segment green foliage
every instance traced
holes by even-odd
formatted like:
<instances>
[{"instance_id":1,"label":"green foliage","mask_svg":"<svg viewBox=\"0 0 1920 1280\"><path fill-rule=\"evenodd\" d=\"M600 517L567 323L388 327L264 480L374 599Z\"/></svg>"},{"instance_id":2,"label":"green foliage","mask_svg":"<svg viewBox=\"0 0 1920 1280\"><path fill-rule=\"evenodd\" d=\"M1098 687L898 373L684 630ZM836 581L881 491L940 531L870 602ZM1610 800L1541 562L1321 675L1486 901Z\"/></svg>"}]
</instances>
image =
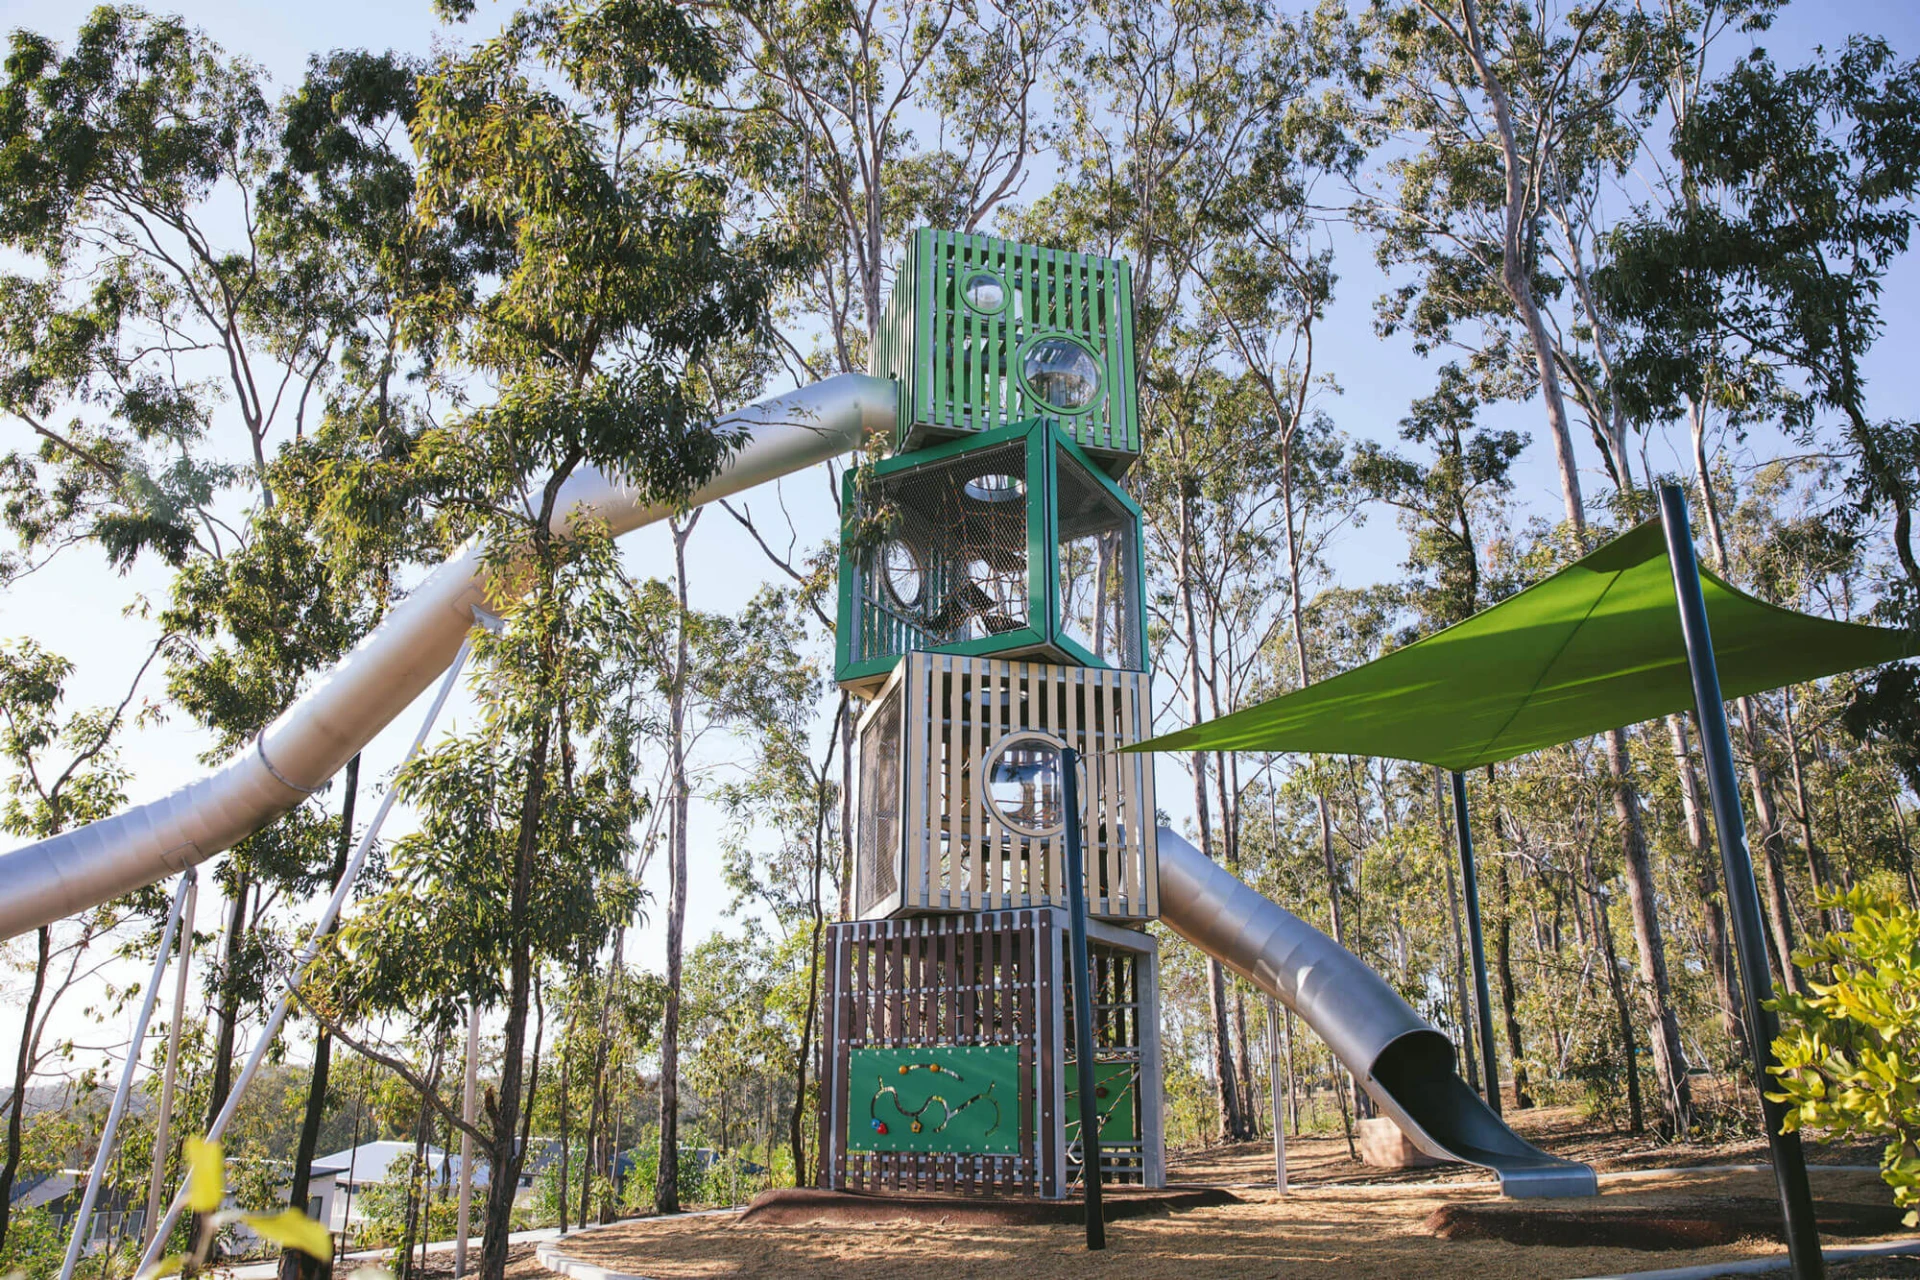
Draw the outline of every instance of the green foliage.
<instances>
[{"instance_id":1,"label":"green foliage","mask_svg":"<svg viewBox=\"0 0 1920 1280\"><path fill-rule=\"evenodd\" d=\"M1786 1132L1817 1125L1839 1136L1885 1141L1881 1170L1910 1226L1920 1222L1920 910L1887 892L1864 885L1821 901L1824 907L1844 911L1851 924L1815 939L1793 962L1810 973L1810 995L1782 994L1770 1004L1781 1016L1782 1034L1774 1043L1778 1091L1768 1095L1792 1108L1782 1123Z\"/></svg>"}]
</instances>

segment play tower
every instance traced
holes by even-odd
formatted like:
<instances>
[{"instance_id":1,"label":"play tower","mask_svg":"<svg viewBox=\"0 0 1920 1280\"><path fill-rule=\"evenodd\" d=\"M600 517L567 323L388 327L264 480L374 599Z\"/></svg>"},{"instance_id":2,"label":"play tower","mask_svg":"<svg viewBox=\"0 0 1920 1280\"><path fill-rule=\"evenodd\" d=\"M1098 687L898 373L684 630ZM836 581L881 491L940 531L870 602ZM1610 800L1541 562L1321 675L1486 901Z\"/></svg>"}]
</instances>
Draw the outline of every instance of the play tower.
<instances>
[{"instance_id":1,"label":"play tower","mask_svg":"<svg viewBox=\"0 0 1920 1280\"><path fill-rule=\"evenodd\" d=\"M1158 915L1159 877L1151 758L1116 751L1150 736L1139 509L1117 484L1140 452L1127 264L975 235L923 230L912 236L881 323L871 371L900 387L890 456L845 478L836 679L866 701L858 729L852 919L829 928L823 1112L824 1182L835 1189L959 1190L1060 1197L1081 1177L1084 1117L1097 1112L1104 1180L1158 1186L1164 1181L1156 944L1142 926ZM1093 1045L1073 1043L1064 866L1063 748L1078 750L1094 1016ZM1079 1052L1095 1054L1095 1106L1077 1097L1075 1069Z\"/></svg>"}]
</instances>

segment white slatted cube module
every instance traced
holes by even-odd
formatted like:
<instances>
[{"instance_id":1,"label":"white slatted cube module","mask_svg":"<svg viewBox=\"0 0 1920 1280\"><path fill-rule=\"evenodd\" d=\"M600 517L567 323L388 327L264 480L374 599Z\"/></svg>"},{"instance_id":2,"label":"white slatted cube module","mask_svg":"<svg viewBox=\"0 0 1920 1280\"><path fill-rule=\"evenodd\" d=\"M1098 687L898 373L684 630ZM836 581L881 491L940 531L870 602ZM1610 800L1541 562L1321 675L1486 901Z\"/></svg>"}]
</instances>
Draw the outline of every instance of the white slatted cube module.
<instances>
[{"instance_id":1,"label":"white slatted cube module","mask_svg":"<svg viewBox=\"0 0 1920 1280\"><path fill-rule=\"evenodd\" d=\"M861 720L855 842L855 916L869 920L934 912L997 910L1066 905L1060 748L1070 745L1083 754L1081 784L1089 913L1104 919L1144 921L1158 916L1152 758L1118 751L1151 735L1148 676L1139 672L917 652L904 656Z\"/></svg>"}]
</instances>

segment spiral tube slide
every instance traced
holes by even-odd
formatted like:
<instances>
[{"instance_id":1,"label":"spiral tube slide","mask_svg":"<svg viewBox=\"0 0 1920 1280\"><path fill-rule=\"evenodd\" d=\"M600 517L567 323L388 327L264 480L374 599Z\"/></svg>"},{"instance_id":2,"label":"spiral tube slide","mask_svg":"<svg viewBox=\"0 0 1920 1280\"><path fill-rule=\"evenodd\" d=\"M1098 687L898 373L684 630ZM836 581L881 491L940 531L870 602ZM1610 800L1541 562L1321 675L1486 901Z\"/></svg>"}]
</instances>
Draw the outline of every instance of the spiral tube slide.
<instances>
[{"instance_id":1,"label":"spiral tube slide","mask_svg":"<svg viewBox=\"0 0 1920 1280\"><path fill-rule=\"evenodd\" d=\"M216 855L295 806L323 785L448 667L466 636L493 580L482 547L475 541L440 566L346 657L247 746L209 775L160 799L0 855L0 939L13 937L164 878ZM846 373L729 414L720 425L746 428L747 440L687 504L697 506L814 465L856 447L867 434L891 430L897 410L896 387L890 380ZM555 508L556 533L585 516L605 522L617 536L667 517L674 508L644 501L630 488L594 470L584 470L569 479Z\"/></svg>"},{"instance_id":2,"label":"spiral tube slide","mask_svg":"<svg viewBox=\"0 0 1920 1280\"><path fill-rule=\"evenodd\" d=\"M1384 1112L1428 1155L1484 1166L1498 1174L1503 1194L1513 1197L1573 1197L1597 1195L1597 1179L1589 1166L1549 1156L1517 1136L1456 1073L1452 1042L1423 1021L1387 982L1326 935L1250 888L1167 827L1161 827L1158 842L1161 911L1164 923L1300 1015L1323 1039Z\"/></svg>"}]
</instances>

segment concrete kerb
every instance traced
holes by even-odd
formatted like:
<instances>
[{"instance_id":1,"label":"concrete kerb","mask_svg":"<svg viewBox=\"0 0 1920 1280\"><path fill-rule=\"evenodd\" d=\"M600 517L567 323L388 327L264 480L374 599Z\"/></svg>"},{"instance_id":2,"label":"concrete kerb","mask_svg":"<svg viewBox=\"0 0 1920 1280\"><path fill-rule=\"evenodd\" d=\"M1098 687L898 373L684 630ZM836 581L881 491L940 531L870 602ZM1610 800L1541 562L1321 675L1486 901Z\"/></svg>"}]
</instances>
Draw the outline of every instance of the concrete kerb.
<instances>
[{"instance_id":1,"label":"concrete kerb","mask_svg":"<svg viewBox=\"0 0 1920 1280\"><path fill-rule=\"evenodd\" d=\"M736 1215L744 1211L744 1206L700 1211L673 1215L654 1215L625 1219L579 1228L555 1240L538 1245L535 1252L536 1259L543 1268L568 1280L650 1280L645 1276L615 1271L571 1257L562 1252L560 1246L567 1241L586 1234L636 1222L667 1219L683 1219Z\"/></svg>"},{"instance_id":2,"label":"concrete kerb","mask_svg":"<svg viewBox=\"0 0 1920 1280\"><path fill-rule=\"evenodd\" d=\"M1770 1274L1789 1271L1791 1263L1785 1253L1774 1257L1732 1262L1712 1263L1667 1269L1629 1272L1582 1278L1582 1280L1713 1280L1725 1276ZM1872 1258L1920 1254L1920 1237L1869 1245L1822 1249L1822 1256L1829 1265Z\"/></svg>"}]
</instances>

